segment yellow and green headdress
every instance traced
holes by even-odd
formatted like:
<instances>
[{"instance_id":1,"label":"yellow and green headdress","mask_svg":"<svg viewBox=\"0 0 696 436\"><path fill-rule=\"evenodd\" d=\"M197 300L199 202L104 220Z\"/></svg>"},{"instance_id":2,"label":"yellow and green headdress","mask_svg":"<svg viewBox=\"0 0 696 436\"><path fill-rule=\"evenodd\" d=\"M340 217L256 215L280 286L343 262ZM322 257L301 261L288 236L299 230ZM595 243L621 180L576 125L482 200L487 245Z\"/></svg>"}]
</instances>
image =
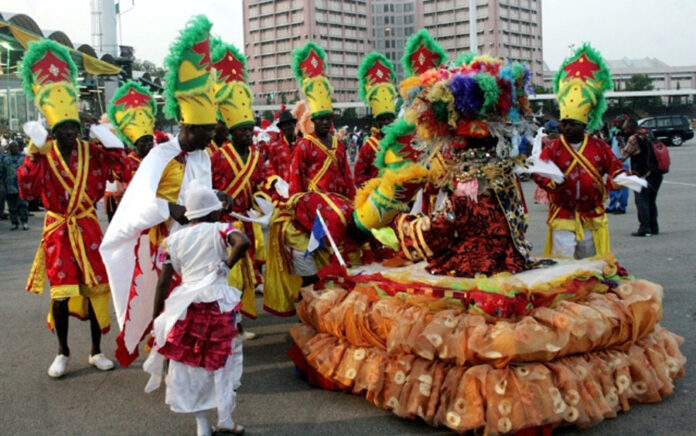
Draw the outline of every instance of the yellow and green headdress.
<instances>
[{"instance_id":1,"label":"yellow and green headdress","mask_svg":"<svg viewBox=\"0 0 696 436\"><path fill-rule=\"evenodd\" d=\"M151 93L147 88L136 82L129 81L118 88L111 101L108 111L108 116L110 121L115 128L117 134L128 146L133 147L136 141L144 136L153 134L157 109L156 103Z\"/></svg>"},{"instance_id":2,"label":"yellow and green headdress","mask_svg":"<svg viewBox=\"0 0 696 436\"><path fill-rule=\"evenodd\" d=\"M447 56L444 50L430 35L425 29L422 29L407 40L404 54L401 60L406 76L419 75L431 69L436 69L447 62Z\"/></svg>"},{"instance_id":3,"label":"yellow and green headdress","mask_svg":"<svg viewBox=\"0 0 696 436\"><path fill-rule=\"evenodd\" d=\"M247 125L254 125L255 120L252 108L253 95L247 83L248 77L245 57L233 44L225 44L219 41L214 42L212 52L212 60L215 71L215 100L218 111L218 116L230 129Z\"/></svg>"},{"instance_id":4,"label":"yellow and green headdress","mask_svg":"<svg viewBox=\"0 0 696 436\"><path fill-rule=\"evenodd\" d=\"M216 110L213 87L214 79L211 68L210 45L209 34L212 24L205 16L200 15L195 17L190 21L170 48L170 54L165 60L165 66L168 70L163 96L165 101L164 112L168 118L177 120L180 124L201 125L216 124Z\"/></svg>"},{"instance_id":5,"label":"yellow and green headdress","mask_svg":"<svg viewBox=\"0 0 696 436\"><path fill-rule=\"evenodd\" d=\"M312 118L323 115L333 114L331 94L333 90L327 77L326 70L326 52L311 40L304 47L297 49L293 52L293 72L307 100Z\"/></svg>"},{"instance_id":6,"label":"yellow and green headdress","mask_svg":"<svg viewBox=\"0 0 696 436\"><path fill-rule=\"evenodd\" d=\"M80 122L78 107L79 92L76 85L77 68L71 58L67 48L51 40L43 40L39 42L31 42L23 59L20 73L26 95L33 98L36 105L45 116L51 129L63 122L70 121Z\"/></svg>"},{"instance_id":7,"label":"yellow and green headdress","mask_svg":"<svg viewBox=\"0 0 696 436\"><path fill-rule=\"evenodd\" d=\"M572 119L587 124L587 131L593 131L601 125L603 115L607 108L607 104L604 96L604 92L612 88L611 74L599 53L585 42L582 47L578 48L574 55L565 60L554 77L554 89L559 105L561 119Z\"/></svg>"},{"instance_id":8,"label":"yellow and green headdress","mask_svg":"<svg viewBox=\"0 0 696 436\"><path fill-rule=\"evenodd\" d=\"M397 92L395 87L396 75L392 62L382 54L377 52L372 52L366 56L360 65L358 71L358 77L359 81L358 94L361 99L371 107L374 116L377 117L383 114L391 114L396 115L396 102Z\"/></svg>"}]
</instances>

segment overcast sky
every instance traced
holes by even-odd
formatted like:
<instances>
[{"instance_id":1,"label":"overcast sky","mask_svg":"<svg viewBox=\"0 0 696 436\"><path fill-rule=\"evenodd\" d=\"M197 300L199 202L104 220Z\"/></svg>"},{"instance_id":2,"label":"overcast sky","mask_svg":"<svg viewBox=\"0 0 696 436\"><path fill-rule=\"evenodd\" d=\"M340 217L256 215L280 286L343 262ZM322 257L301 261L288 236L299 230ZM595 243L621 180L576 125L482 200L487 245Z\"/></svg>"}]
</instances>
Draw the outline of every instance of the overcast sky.
<instances>
[{"instance_id":1,"label":"overcast sky","mask_svg":"<svg viewBox=\"0 0 696 436\"><path fill-rule=\"evenodd\" d=\"M578 45L585 41L590 42L608 59L655 57L673 66L684 65L696 65L696 49L692 48L696 37L696 25L692 22L696 16L696 0L585 0L581 1L557 0L543 0L542 7L544 60L554 70L568 54L570 44ZM135 46L137 58L148 60L160 65L168 51L169 44L191 16L200 13L207 15L214 24L213 31L227 41L243 47L242 0L121 0L123 11L129 9L134 1L135 6L121 16L122 35L120 44ZM21 12L31 16L41 28L62 30L75 42L91 42L90 0L0 0L0 12ZM57 5L65 13L58 13Z\"/></svg>"}]
</instances>

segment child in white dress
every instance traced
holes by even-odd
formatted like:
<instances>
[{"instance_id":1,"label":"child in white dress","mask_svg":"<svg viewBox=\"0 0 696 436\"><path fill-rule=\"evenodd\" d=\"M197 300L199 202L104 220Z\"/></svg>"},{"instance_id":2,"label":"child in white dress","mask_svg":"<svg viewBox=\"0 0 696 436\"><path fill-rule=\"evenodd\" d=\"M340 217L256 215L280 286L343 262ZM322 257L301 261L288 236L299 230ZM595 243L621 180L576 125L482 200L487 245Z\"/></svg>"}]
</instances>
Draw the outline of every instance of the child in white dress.
<instances>
[{"instance_id":1,"label":"child in white dress","mask_svg":"<svg viewBox=\"0 0 696 436\"><path fill-rule=\"evenodd\" d=\"M222 204L210 188L198 186L190 190L185 199L186 216L190 221L189 225L165 239L166 260L159 278L155 300L153 331L155 346L144 365L145 371L151 374L146 393L158 388L161 381L163 369L163 357L169 358L167 379L166 402L174 413L195 413L198 435L209 436L210 430L205 411L216 408L218 413L217 434L243 434L244 428L232 420L231 416L236 404L236 390L239 386L242 372L242 344L237 335L236 322L241 303L241 292L227 283L229 270L242 256L250 244L246 236L229 225L218 222ZM167 295L174 270L181 276L181 283Z\"/></svg>"}]
</instances>

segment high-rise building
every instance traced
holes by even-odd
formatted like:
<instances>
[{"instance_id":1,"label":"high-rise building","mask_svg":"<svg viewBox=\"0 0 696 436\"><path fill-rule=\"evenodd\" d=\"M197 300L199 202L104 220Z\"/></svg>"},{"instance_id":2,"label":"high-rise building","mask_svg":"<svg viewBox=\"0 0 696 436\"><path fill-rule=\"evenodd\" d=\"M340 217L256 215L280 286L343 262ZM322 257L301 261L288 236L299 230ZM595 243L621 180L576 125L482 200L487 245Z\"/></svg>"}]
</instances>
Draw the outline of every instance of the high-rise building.
<instances>
[{"instance_id":1,"label":"high-rise building","mask_svg":"<svg viewBox=\"0 0 696 436\"><path fill-rule=\"evenodd\" d=\"M531 69L533 83L543 85L541 0L474 0L476 7L477 47L474 51L480 54L488 54L527 63ZM471 50L469 0L421 0L423 9L423 25L447 52L450 59L454 59L462 52Z\"/></svg>"},{"instance_id":2,"label":"high-rise building","mask_svg":"<svg viewBox=\"0 0 696 436\"><path fill-rule=\"evenodd\" d=\"M417 0L371 0L371 18L373 49L383 54L394 63L399 80L403 79L403 71L400 61L404 51L405 42L408 38L422 27L422 2Z\"/></svg>"},{"instance_id":3,"label":"high-rise building","mask_svg":"<svg viewBox=\"0 0 696 436\"><path fill-rule=\"evenodd\" d=\"M299 95L297 84L292 73L292 50L300 47L311 39L326 50L328 73L334 92L334 101L355 101L357 97L357 68L361 59L371 48L368 30L368 0L244 0L244 13L245 51L250 77L250 84L258 102L282 103L294 101Z\"/></svg>"},{"instance_id":4,"label":"high-rise building","mask_svg":"<svg viewBox=\"0 0 696 436\"><path fill-rule=\"evenodd\" d=\"M294 101L299 96L298 87L292 74L292 50L300 47L311 39L327 50L329 78L335 90L334 99L338 102L357 101L357 68L363 57L372 50L381 52L394 62L399 79L403 78L400 60L403 55L405 40L421 28L426 28L443 47L451 60L470 48L469 34L470 28L469 0L243 0L245 46L251 86L259 103L278 103ZM476 3L477 29L477 53L510 58L527 63L531 67L533 83L543 84L543 65L541 29L541 0L472 0Z\"/></svg>"}]
</instances>

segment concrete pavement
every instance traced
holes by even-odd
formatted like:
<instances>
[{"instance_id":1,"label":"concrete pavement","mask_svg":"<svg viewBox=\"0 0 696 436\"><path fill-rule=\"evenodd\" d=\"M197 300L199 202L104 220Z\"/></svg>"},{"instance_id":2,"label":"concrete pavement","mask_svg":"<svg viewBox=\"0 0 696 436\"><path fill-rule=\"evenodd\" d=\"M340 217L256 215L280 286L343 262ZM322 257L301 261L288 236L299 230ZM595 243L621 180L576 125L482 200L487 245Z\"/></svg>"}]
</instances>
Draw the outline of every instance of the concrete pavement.
<instances>
[{"instance_id":1,"label":"concrete pavement","mask_svg":"<svg viewBox=\"0 0 696 436\"><path fill-rule=\"evenodd\" d=\"M58 348L55 337L44 328L49 297L26 294L24 285L41 232L42 213L30 219L31 231L8 232L10 222L0 221L0 402L0 434L88 434L123 435L156 434L189 435L195 432L193 417L171 413L164 403L164 388L149 395L143 392L147 377L141 368L142 356L130 367L102 373L87 365L89 346L89 325L73 318L70 322L71 359L66 377L54 381L45 374ZM627 215L610 216L612 248L620 262L636 276L662 284L665 289L663 325L686 338L682 350L689 360L685 377L676 382L676 392L657 405L635 405L631 411L586 430L564 429L558 434L571 435L696 434L696 415L691 410L696 398L696 379L691 362L696 359L696 347L691 333L696 317L696 261L696 139L678 148L670 148L673 169L666 175L658 199L661 234L650 238L631 238L630 233L638 228L632 194ZM420 422L406 421L373 406L361 397L315 389L296 377L293 366L285 354L291 345L287 331L297 320L277 318L262 312L258 319L246 323L247 328L259 334L259 339L244 343L244 374L234 418L247 427L248 434L447 434ZM528 236L538 253L542 251L546 232L546 207L532 204L533 182L525 182L524 187L530 210L530 228ZM113 357L117 326L103 339L103 351Z\"/></svg>"}]
</instances>

